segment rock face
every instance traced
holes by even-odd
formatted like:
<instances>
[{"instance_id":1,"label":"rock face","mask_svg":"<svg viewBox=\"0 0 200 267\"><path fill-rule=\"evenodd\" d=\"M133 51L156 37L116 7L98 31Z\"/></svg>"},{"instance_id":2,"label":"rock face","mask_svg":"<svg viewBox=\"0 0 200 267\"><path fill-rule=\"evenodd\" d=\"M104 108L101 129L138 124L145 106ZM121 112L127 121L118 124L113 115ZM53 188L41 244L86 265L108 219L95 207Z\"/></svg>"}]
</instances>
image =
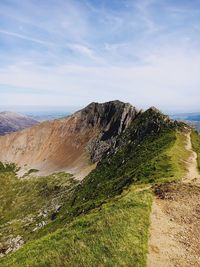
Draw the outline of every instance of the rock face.
<instances>
[{"instance_id":1,"label":"rock face","mask_svg":"<svg viewBox=\"0 0 200 267\"><path fill-rule=\"evenodd\" d=\"M101 104L92 103L85 108L65 118L57 120L44 122L33 127L19 132L0 137L0 161L14 163L21 167L19 175L22 175L30 169L39 169L38 175L46 175L58 171L65 171L73 174L78 178L82 178L90 172L96 165L95 165L101 158L104 153L112 146L114 146L117 136L123 132L138 115L140 112L129 104L118 101L113 101Z\"/></svg>"},{"instance_id":2,"label":"rock face","mask_svg":"<svg viewBox=\"0 0 200 267\"><path fill-rule=\"evenodd\" d=\"M0 112L0 135L4 135L8 133L14 132L22 130L26 128L32 127L34 125L38 123L37 121L25 116L11 112Z\"/></svg>"},{"instance_id":3,"label":"rock face","mask_svg":"<svg viewBox=\"0 0 200 267\"><path fill-rule=\"evenodd\" d=\"M19 236L13 237L12 237L5 242L5 244L1 244L0 247L0 258L1 258L7 254L9 254L9 253L17 251L24 243L24 242L21 236L17 235Z\"/></svg>"},{"instance_id":4,"label":"rock face","mask_svg":"<svg viewBox=\"0 0 200 267\"><path fill-rule=\"evenodd\" d=\"M92 162L98 162L101 158L105 152L109 150L111 146L115 146L116 140L119 135L124 131L137 116L140 112L135 109L134 107L127 103L123 103L119 101L109 102L104 104L92 103L85 109L90 113L91 118L94 117L95 122L99 125L100 131L98 135L88 143L87 149L88 149L90 156Z\"/></svg>"}]
</instances>

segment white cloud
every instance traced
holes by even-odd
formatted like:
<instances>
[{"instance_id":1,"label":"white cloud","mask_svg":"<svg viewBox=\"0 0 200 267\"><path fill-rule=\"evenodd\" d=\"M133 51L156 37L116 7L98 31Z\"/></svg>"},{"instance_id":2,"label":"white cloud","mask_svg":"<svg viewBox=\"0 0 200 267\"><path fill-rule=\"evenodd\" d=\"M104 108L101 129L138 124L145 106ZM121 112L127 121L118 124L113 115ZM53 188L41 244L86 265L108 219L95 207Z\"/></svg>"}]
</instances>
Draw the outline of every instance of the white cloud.
<instances>
[{"instance_id":1,"label":"white cloud","mask_svg":"<svg viewBox=\"0 0 200 267\"><path fill-rule=\"evenodd\" d=\"M200 78L199 79L200 59L199 38L194 29L198 29L199 21L194 8L187 14L182 6L156 0L124 1L119 9L120 0L113 3L113 8L111 2L103 1L97 7L93 1L64 1L60 0L40 1L28 1L22 2L17 0L15 5L0 3L1 22L0 39L3 43L0 52L1 57L0 68L0 84L5 84L7 89L0 88L1 101L11 105L18 103L53 105L54 104L62 105L74 103L78 105L86 104L91 101L106 101L110 99L119 99L130 102L139 107L154 105L164 109L180 110L184 107L188 109L198 109ZM23 93L14 91L13 87L26 88Z\"/></svg>"},{"instance_id":2,"label":"white cloud","mask_svg":"<svg viewBox=\"0 0 200 267\"><path fill-rule=\"evenodd\" d=\"M101 101L106 101L110 99L120 99L124 101L128 101L137 106L147 107L153 105L160 107L162 109L167 109L180 110L186 106L193 110L198 109L200 81L199 73L200 65L200 53L186 53L186 51L174 50L176 51L169 50L160 52L149 58L147 65L138 65L130 67L100 66L91 67L72 65L66 65L50 68L42 68L38 69L37 66L31 66L16 65L4 70L0 72L0 79L1 83L26 88L31 88L32 91L35 88L43 90L43 94L33 95L27 91L23 98L20 96L12 98L8 98L11 106L16 100L26 98L26 102L30 104L37 103L42 101L46 105L56 103L62 105L72 103L78 105L87 104L88 102L96 100ZM7 93L12 95L12 91Z\"/></svg>"},{"instance_id":3,"label":"white cloud","mask_svg":"<svg viewBox=\"0 0 200 267\"><path fill-rule=\"evenodd\" d=\"M53 43L45 41L35 38L23 35L23 34L12 32L1 29L0 30L0 34L4 34L7 35L21 39L32 42L45 45L54 45Z\"/></svg>"}]
</instances>

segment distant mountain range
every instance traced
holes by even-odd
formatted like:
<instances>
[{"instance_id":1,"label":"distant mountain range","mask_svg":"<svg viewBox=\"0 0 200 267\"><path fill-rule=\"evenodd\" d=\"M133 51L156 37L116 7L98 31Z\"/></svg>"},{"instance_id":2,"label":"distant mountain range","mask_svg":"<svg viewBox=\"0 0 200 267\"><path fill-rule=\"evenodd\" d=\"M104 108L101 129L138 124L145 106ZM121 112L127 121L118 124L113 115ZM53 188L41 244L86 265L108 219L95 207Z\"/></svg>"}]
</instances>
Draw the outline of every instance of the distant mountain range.
<instances>
[{"instance_id":1,"label":"distant mountain range","mask_svg":"<svg viewBox=\"0 0 200 267\"><path fill-rule=\"evenodd\" d=\"M26 112L22 113L29 117L33 118L35 120L40 122L53 120L55 119L59 119L67 116L71 114L71 112L57 111L37 111L39 112L34 111L30 112L32 111L28 112Z\"/></svg>"},{"instance_id":2,"label":"distant mountain range","mask_svg":"<svg viewBox=\"0 0 200 267\"><path fill-rule=\"evenodd\" d=\"M200 112L196 112L198 113L187 113L175 114L171 116L173 118L179 120L194 121L200 121Z\"/></svg>"},{"instance_id":3,"label":"distant mountain range","mask_svg":"<svg viewBox=\"0 0 200 267\"><path fill-rule=\"evenodd\" d=\"M185 122L194 128L199 132L200 132L200 121L187 121Z\"/></svg>"},{"instance_id":4,"label":"distant mountain range","mask_svg":"<svg viewBox=\"0 0 200 267\"><path fill-rule=\"evenodd\" d=\"M188 124L193 127L198 131L200 132L200 113L198 112L196 113L185 113L172 115L171 118L177 120L186 122Z\"/></svg>"},{"instance_id":5,"label":"distant mountain range","mask_svg":"<svg viewBox=\"0 0 200 267\"><path fill-rule=\"evenodd\" d=\"M6 111L4 112L0 112L0 135L4 135L8 133L19 131L33 126L39 122L27 116L11 112Z\"/></svg>"}]
</instances>

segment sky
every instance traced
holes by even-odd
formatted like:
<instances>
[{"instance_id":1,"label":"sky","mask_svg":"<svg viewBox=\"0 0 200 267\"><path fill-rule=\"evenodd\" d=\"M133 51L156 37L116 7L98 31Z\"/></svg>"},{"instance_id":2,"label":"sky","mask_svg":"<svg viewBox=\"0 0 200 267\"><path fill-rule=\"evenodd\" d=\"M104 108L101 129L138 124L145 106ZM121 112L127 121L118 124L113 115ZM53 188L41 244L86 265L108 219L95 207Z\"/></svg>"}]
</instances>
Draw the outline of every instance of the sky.
<instances>
[{"instance_id":1,"label":"sky","mask_svg":"<svg viewBox=\"0 0 200 267\"><path fill-rule=\"evenodd\" d=\"M82 107L93 101L102 102L118 99L125 102L129 102L135 106L144 109L150 106L155 106L165 112L189 112L200 111L200 0L25 0L0 0L0 106L27 106Z\"/></svg>"}]
</instances>

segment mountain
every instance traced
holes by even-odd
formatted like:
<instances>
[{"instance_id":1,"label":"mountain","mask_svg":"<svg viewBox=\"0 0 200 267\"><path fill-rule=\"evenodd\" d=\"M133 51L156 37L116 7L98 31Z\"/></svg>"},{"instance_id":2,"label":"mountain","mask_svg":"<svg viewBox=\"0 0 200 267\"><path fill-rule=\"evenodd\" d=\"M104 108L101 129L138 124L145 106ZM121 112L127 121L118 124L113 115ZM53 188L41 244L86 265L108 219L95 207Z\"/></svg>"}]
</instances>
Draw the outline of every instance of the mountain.
<instances>
[{"instance_id":1,"label":"mountain","mask_svg":"<svg viewBox=\"0 0 200 267\"><path fill-rule=\"evenodd\" d=\"M173 119L175 119L179 121L182 121L189 125L195 129L199 132L200 132L200 113L196 112L198 113L185 113L173 115L170 117Z\"/></svg>"},{"instance_id":2,"label":"mountain","mask_svg":"<svg viewBox=\"0 0 200 267\"><path fill-rule=\"evenodd\" d=\"M45 175L55 172L62 171L66 171L75 175L80 178L84 177L95 167L95 163L99 161L105 151L115 144L116 137L126 129L129 125L137 116L140 112L130 105L119 101L113 101L102 104L92 103L85 108L65 118L52 121L48 121L34 126L21 132L14 133L0 138L0 144L1 150L0 157L0 161L14 163L21 168L19 173L22 175L30 169L35 169L39 170L38 174Z\"/></svg>"},{"instance_id":3,"label":"mountain","mask_svg":"<svg viewBox=\"0 0 200 267\"><path fill-rule=\"evenodd\" d=\"M30 117L39 122L41 122L58 119L65 117L73 113L74 112L58 111L45 110L43 111L24 111L24 114L29 117ZM63 109L64 111L64 106Z\"/></svg>"},{"instance_id":4,"label":"mountain","mask_svg":"<svg viewBox=\"0 0 200 267\"><path fill-rule=\"evenodd\" d=\"M172 118L180 120L191 121L200 121L200 113L198 112L194 113L184 113L172 115Z\"/></svg>"},{"instance_id":5,"label":"mountain","mask_svg":"<svg viewBox=\"0 0 200 267\"><path fill-rule=\"evenodd\" d=\"M163 262L162 251L168 251L167 256L175 262L166 262L166 266L173 266L180 260L184 260L182 255L191 257L192 266L198 266L198 251L199 190L195 183L198 177L196 165L195 154L191 147L191 141L196 152L200 157L200 138L196 132L191 132L191 128L185 124L174 121L153 107L145 111L138 110L129 104L117 101L113 101L101 104L92 103L85 108L64 119L42 123L20 132L0 137L0 181L1 185L0 190L1 207L0 212L0 257L0 267L43 266L133 266L146 267L148 250L152 258L158 257L158 263L149 266L162 266ZM150 220L157 223L153 226L157 231L154 236L158 236L157 243L148 247L150 228ZM181 238L175 245L181 253L172 255L175 246L168 246L168 238ZM183 234L178 232L172 236L170 231L165 230L170 225L174 229L184 231L184 239L189 233L189 240L183 243ZM26 170L26 174L21 178L16 175L18 168L16 164ZM188 241L190 245L196 244L196 250L191 253ZM47 172L47 176L37 176L36 166L41 174ZM185 183L180 182L182 178L186 179ZM179 210L183 204L183 213ZM187 172L191 166L191 173ZM190 209L192 213L188 215ZM158 232L163 228L163 232ZM167 248L162 248L166 244Z\"/></svg>"},{"instance_id":6,"label":"mountain","mask_svg":"<svg viewBox=\"0 0 200 267\"><path fill-rule=\"evenodd\" d=\"M184 121L193 128L197 130L199 133L200 131L200 121Z\"/></svg>"},{"instance_id":7,"label":"mountain","mask_svg":"<svg viewBox=\"0 0 200 267\"><path fill-rule=\"evenodd\" d=\"M8 133L14 132L22 130L26 128L32 127L34 125L38 123L37 121L33 119L26 116L21 115L16 113L5 111L7 112L0 112L0 135L4 135Z\"/></svg>"}]
</instances>

